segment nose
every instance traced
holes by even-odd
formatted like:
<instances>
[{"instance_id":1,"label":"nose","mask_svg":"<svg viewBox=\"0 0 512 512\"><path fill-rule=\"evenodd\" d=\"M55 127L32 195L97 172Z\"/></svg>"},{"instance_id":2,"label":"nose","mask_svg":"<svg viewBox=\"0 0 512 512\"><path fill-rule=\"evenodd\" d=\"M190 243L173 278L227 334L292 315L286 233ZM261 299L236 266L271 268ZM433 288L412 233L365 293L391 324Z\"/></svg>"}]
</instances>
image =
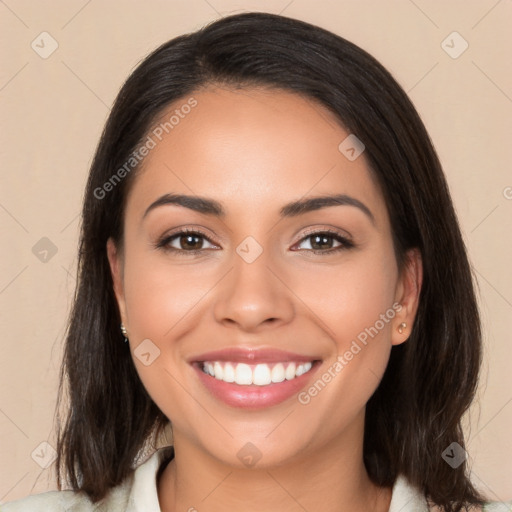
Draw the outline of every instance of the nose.
<instances>
[{"instance_id":1,"label":"nose","mask_svg":"<svg viewBox=\"0 0 512 512\"><path fill-rule=\"evenodd\" d=\"M287 323L291 321L295 313L293 301L293 294L285 284L286 280L273 266L271 268L264 252L254 262L248 263L235 254L232 268L218 286L214 308L214 314L216 321L227 327L233 327L248 332L256 332L269 328L274 328Z\"/></svg>"}]
</instances>

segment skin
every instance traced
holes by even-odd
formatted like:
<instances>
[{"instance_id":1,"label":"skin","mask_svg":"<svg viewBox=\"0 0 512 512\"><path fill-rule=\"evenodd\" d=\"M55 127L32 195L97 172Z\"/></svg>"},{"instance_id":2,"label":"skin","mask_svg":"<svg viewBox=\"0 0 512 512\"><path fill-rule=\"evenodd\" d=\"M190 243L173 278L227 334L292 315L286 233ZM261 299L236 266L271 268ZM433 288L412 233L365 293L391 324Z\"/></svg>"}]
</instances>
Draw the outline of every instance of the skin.
<instances>
[{"instance_id":1,"label":"skin","mask_svg":"<svg viewBox=\"0 0 512 512\"><path fill-rule=\"evenodd\" d=\"M128 194L124 222L124 249L108 240L107 251L122 320L127 329L132 352L146 338L159 348L161 354L147 367L134 355L133 362L148 393L172 423L176 456L164 470L157 484L162 512L186 511L213 512L229 510L290 512L388 510L392 489L380 489L369 480L362 458L365 406L384 373L392 347L407 340L417 309L422 277L420 254L412 249L402 272L398 271L386 205L363 154L351 162L337 148L349 134L322 105L289 92L251 88L234 90L209 87L192 94L198 104L149 153ZM345 353L355 338L397 302L403 307L306 406L293 397L275 406L253 411L231 407L211 396L187 361L201 353L233 346L278 348L323 360L306 389ZM359 208L347 205L331 206L284 219L278 214L282 205L305 197L344 193L364 203L373 214L373 221ZM177 205L159 206L142 218L149 205L166 193L190 194L220 201L227 214L221 219ZM184 227L203 230L207 237L191 242L202 249L199 254L187 254L187 238L178 237L168 244L183 251L179 254L155 247L159 239ZM341 244L333 236L319 249L309 231L323 232L328 228L351 240L356 247L331 252ZM248 235L254 238L264 251L252 264L241 258L235 249ZM262 458L249 469L236 455L248 441L258 448ZM170 106L164 118L186 102L186 98ZM402 334L397 331L400 322L408 323Z\"/></svg>"}]
</instances>

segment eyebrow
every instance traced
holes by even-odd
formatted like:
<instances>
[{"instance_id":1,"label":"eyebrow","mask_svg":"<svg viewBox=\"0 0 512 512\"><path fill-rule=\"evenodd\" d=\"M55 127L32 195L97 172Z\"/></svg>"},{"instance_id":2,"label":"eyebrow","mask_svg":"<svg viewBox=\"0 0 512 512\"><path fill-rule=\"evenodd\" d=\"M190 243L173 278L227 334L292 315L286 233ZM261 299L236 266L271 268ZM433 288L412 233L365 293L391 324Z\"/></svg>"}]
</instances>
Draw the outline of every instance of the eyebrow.
<instances>
[{"instance_id":1,"label":"eyebrow","mask_svg":"<svg viewBox=\"0 0 512 512\"><path fill-rule=\"evenodd\" d=\"M375 219L369 208L363 203L357 199L345 194L336 194L303 199L291 202L283 206L279 211L281 218L293 217L324 208L335 206L351 206L360 209L375 225ZM153 202L146 210L142 218L144 219L150 211L158 207L166 205L175 205L187 208L203 214L224 218L226 213L220 202L215 200L203 197L180 194L165 194Z\"/></svg>"}]
</instances>

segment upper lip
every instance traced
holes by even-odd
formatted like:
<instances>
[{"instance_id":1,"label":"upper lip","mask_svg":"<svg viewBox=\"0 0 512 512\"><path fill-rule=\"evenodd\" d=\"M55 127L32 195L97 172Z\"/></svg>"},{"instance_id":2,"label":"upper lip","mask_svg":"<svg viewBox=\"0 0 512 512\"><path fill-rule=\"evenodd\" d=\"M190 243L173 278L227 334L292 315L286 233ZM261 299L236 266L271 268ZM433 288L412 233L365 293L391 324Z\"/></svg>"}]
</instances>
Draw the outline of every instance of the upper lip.
<instances>
[{"instance_id":1,"label":"upper lip","mask_svg":"<svg viewBox=\"0 0 512 512\"><path fill-rule=\"evenodd\" d=\"M231 347L224 349L204 353L189 359L189 363L197 362L214 361L239 362L255 364L260 363L285 362L291 361L298 362L307 362L316 360L317 358L311 356L303 355L281 350L270 348L260 348L258 349L250 348Z\"/></svg>"}]
</instances>

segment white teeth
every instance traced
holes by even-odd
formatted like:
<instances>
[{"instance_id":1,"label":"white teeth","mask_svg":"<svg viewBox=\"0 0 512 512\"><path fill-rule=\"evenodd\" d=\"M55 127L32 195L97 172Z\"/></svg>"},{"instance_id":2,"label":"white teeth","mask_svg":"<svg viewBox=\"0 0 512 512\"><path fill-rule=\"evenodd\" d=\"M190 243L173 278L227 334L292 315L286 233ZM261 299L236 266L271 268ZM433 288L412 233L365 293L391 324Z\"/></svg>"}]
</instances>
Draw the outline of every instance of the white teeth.
<instances>
[{"instance_id":1,"label":"white teeth","mask_svg":"<svg viewBox=\"0 0 512 512\"><path fill-rule=\"evenodd\" d=\"M312 365L311 364L309 361L308 363L302 364L297 367L296 372L296 376L299 376L305 373L310 370Z\"/></svg>"},{"instance_id":2,"label":"white teeth","mask_svg":"<svg viewBox=\"0 0 512 512\"><path fill-rule=\"evenodd\" d=\"M235 370L233 366L229 363L228 363L224 366L224 370L223 379L224 381L230 383L235 381Z\"/></svg>"},{"instance_id":3,"label":"white teeth","mask_svg":"<svg viewBox=\"0 0 512 512\"><path fill-rule=\"evenodd\" d=\"M285 372L284 365L281 363L277 363L273 368L271 374L271 380L273 383L277 383L281 382L285 380Z\"/></svg>"},{"instance_id":4,"label":"white teeth","mask_svg":"<svg viewBox=\"0 0 512 512\"><path fill-rule=\"evenodd\" d=\"M239 363L236 367L235 372L235 383L241 385L248 385L252 384L252 371L249 365L243 363Z\"/></svg>"},{"instance_id":5,"label":"white teeth","mask_svg":"<svg viewBox=\"0 0 512 512\"><path fill-rule=\"evenodd\" d=\"M295 376L296 371L296 367L295 363L292 363L288 365L285 372L285 376L286 380L291 380L296 377Z\"/></svg>"},{"instance_id":6,"label":"white teeth","mask_svg":"<svg viewBox=\"0 0 512 512\"><path fill-rule=\"evenodd\" d=\"M243 363L234 363L219 361L203 362L203 371L213 377L219 380L230 383L235 383L239 385L252 385L265 386L274 383L279 383L285 380L291 380L308 372L312 367L312 362L297 364L295 362L285 363L277 363L271 368L268 364L262 363L253 366Z\"/></svg>"},{"instance_id":7,"label":"white teeth","mask_svg":"<svg viewBox=\"0 0 512 512\"><path fill-rule=\"evenodd\" d=\"M267 364L259 364L255 367L252 378L252 383L256 385L262 386L270 384L272 382L271 377L271 372Z\"/></svg>"},{"instance_id":8,"label":"white teeth","mask_svg":"<svg viewBox=\"0 0 512 512\"><path fill-rule=\"evenodd\" d=\"M222 365L221 366L220 362L215 362L214 365L214 374L215 378L219 380L223 380L223 376L224 372Z\"/></svg>"}]
</instances>

